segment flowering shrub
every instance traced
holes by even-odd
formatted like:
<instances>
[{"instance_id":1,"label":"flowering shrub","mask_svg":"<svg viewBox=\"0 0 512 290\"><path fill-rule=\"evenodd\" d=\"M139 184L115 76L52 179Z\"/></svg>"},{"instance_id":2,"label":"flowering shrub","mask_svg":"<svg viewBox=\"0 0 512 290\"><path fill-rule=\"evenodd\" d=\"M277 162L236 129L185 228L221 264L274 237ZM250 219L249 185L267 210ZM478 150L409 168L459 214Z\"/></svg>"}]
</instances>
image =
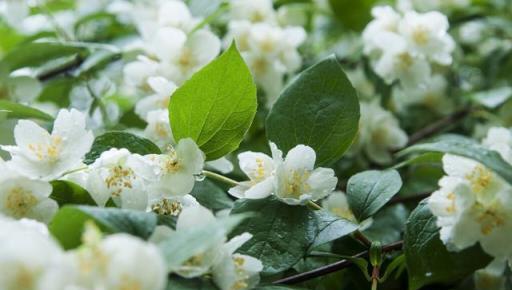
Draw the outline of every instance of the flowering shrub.
<instances>
[{"instance_id":1,"label":"flowering shrub","mask_svg":"<svg viewBox=\"0 0 512 290\"><path fill-rule=\"evenodd\" d=\"M454 289L511 290L512 246L512 25L512 2L499 0L363 1L333 0L37 0L2 0L0 10L0 290L173 290L410 289Z\"/></svg>"}]
</instances>

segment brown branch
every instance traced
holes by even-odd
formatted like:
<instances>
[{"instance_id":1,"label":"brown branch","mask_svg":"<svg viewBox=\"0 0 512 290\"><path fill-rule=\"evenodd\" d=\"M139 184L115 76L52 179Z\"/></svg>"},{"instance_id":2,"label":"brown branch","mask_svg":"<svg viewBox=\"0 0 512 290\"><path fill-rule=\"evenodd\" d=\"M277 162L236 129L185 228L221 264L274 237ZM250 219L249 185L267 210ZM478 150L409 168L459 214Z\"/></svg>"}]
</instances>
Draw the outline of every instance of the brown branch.
<instances>
[{"instance_id":1,"label":"brown branch","mask_svg":"<svg viewBox=\"0 0 512 290\"><path fill-rule=\"evenodd\" d=\"M327 265L314 269L310 271L301 273L288 277L274 281L273 284L294 284L302 282L326 275L350 267L353 263L349 260L345 259L340 261ZM393 251L402 249L403 245L403 241L399 241L385 246L381 250L385 253ZM364 251L351 257L355 258L368 257L368 251Z\"/></svg>"},{"instance_id":2,"label":"brown branch","mask_svg":"<svg viewBox=\"0 0 512 290\"><path fill-rule=\"evenodd\" d=\"M423 192L425 193L420 193L408 196L398 197L396 197L390 200L387 204L388 205L392 205L402 203L413 202L417 202L422 200L430 196L431 194L431 192Z\"/></svg>"},{"instance_id":3,"label":"brown branch","mask_svg":"<svg viewBox=\"0 0 512 290\"><path fill-rule=\"evenodd\" d=\"M469 107L467 107L433 123L426 127L411 135L407 144L406 147L413 145L426 138L430 137L439 132L444 130L449 126L454 124L465 118L473 110Z\"/></svg>"}]
</instances>

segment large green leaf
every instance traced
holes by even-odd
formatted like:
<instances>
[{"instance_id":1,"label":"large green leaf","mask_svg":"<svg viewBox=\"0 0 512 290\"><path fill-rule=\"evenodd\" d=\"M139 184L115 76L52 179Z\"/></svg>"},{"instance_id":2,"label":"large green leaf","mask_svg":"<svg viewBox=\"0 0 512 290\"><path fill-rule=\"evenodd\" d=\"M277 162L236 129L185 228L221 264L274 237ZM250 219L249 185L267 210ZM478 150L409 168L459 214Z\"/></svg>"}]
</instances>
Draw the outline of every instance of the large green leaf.
<instances>
[{"instance_id":1,"label":"large green leaf","mask_svg":"<svg viewBox=\"0 0 512 290\"><path fill-rule=\"evenodd\" d=\"M196 73L172 95L169 107L170 121L174 137L178 140L190 137L195 141L206 155L207 160L215 160L235 150L239 145L250 126L255 115L257 107L256 88L249 70L242 58L234 43L226 52Z\"/></svg>"},{"instance_id":2,"label":"large green leaf","mask_svg":"<svg viewBox=\"0 0 512 290\"><path fill-rule=\"evenodd\" d=\"M104 208L85 206L63 206L54 217L49 225L49 229L51 233L65 249L71 249L80 245L81 241L81 236L84 229L85 222L92 221L96 223L104 232L111 233L117 233L122 232L137 236L146 239L151 235L158 222L157 215L153 213L113 208Z\"/></svg>"},{"instance_id":3,"label":"large green leaf","mask_svg":"<svg viewBox=\"0 0 512 290\"><path fill-rule=\"evenodd\" d=\"M512 165L505 161L500 154L495 151L490 150L477 143L473 140L462 136L454 135L446 135L427 143L418 144L408 148L400 152L400 156L411 153L426 152L439 152L457 155L472 159L481 163L495 172L506 180L512 185Z\"/></svg>"},{"instance_id":4,"label":"large green leaf","mask_svg":"<svg viewBox=\"0 0 512 290\"><path fill-rule=\"evenodd\" d=\"M478 245L459 252L449 252L440 239L439 234L439 229L436 225L435 218L431 213L425 200L412 212L406 224L404 243L404 249L409 278L409 290L416 290L423 286L435 283L452 283L472 274L476 270L485 267L492 259L484 253Z\"/></svg>"},{"instance_id":5,"label":"large green leaf","mask_svg":"<svg viewBox=\"0 0 512 290\"><path fill-rule=\"evenodd\" d=\"M350 207L358 221L362 221L370 217L378 211L383 206L397 193L398 193L402 185L402 181L400 176L397 171L392 169L383 171L372 170L359 173L350 178L347 185L347 200L350 206Z\"/></svg>"},{"instance_id":6,"label":"large green leaf","mask_svg":"<svg viewBox=\"0 0 512 290\"><path fill-rule=\"evenodd\" d=\"M255 215L242 222L239 227L234 230L233 235L240 234L244 232L248 232L252 234L253 238L244 244L238 252L252 256L261 260L264 266L263 272L269 274L278 273L289 269L301 259L306 253L314 238L314 234L307 232L310 227L310 222L314 219L314 215L312 211L305 207L295 206L291 206L281 202L272 197L266 199L248 200L238 200L235 205L231 213L244 213L253 212Z\"/></svg>"},{"instance_id":7,"label":"large green leaf","mask_svg":"<svg viewBox=\"0 0 512 290\"><path fill-rule=\"evenodd\" d=\"M0 100L0 112L6 112L8 118L27 119L37 119L45 121L52 121L55 119L51 115L34 108L28 106L13 102L5 100Z\"/></svg>"},{"instance_id":8,"label":"large green leaf","mask_svg":"<svg viewBox=\"0 0 512 290\"><path fill-rule=\"evenodd\" d=\"M309 68L300 74L283 92L272 108L266 120L267 136L270 141L276 143L278 147L286 152L298 144L304 144L313 148L317 154L317 163L321 165L330 163L339 159L352 143L357 133L360 114L357 94L334 56L331 56Z\"/></svg>"},{"instance_id":9,"label":"large green leaf","mask_svg":"<svg viewBox=\"0 0 512 290\"><path fill-rule=\"evenodd\" d=\"M364 230L363 232L370 240L375 241L379 241L383 244L389 244L396 241L400 240L409 212L405 206L401 204L397 204L397 205L386 207L377 213L373 218L373 222L370 227Z\"/></svg>"},{"instance_id":10,"label":"large green leaf","mask_svg":"<svg viewBox=\"0 0 512 290\"><path fill-rule=\"evenodd\" d=\"M240 226L235 229L233 235L249 232L254 237L243 245L239 252L258 258L263 262L265 274L275 274L289 269L303 258L311 247L320 245L335 240L352 232L358 227L346 220L338 219L324 210L312 211L305 207L287 205L273 197L255 200L237 200L231 213L255 213L252 217L247 218Z\"/></svg>"},{"instance_id":11,"label":"large green leaf","mask_svg":"<svg viewBox=\"0 0 512 290\"><path fill-rule=\"evenodd\" d=\"M78 185L72 182L63 180L56 180L51 182L53 189L50 197L58 202L59 206L63 206L69 204L94 205L96 205L96 203L87 191Z\"/></svg>"},{"instance_id":12,"label":"large green leaf","mask_svg":"<svg viewBox=\"0 0 512 290\"><path fill-rule=\"evenodd\" d=\"M136 153L141 155L154 154L160 154L161 152L157 145L156 145L149 140L144 138L139 137L129 133L123 132L109 132L97 137L94 141L91 150L86 154L85 158L84 163L88 164L92 164L96 159L100 157L101 153L108 150L112 148L124 148L128 150L132 153Z\"/></svg>"}]
</instances>

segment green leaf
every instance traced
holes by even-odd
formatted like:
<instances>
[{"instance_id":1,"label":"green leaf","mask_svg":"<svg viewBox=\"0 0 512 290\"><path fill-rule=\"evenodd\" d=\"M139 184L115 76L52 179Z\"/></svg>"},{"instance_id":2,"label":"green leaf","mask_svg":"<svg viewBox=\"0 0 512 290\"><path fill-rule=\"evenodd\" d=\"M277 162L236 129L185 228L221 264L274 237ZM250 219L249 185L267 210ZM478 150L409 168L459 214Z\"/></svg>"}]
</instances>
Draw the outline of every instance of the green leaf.
<instances>
[{"instance_id":1,"label":"green leaf","mask_svg":"<svg viewBox=\"0 0 512 290\"><path fill-rule=\"evenodd\" d=\"M173 94L169 105L170 121L174 137L178 140L190 137L196 142L209 160L215 160L237 149L245 134L248 130L255 115L257 107L256 88L249 70L242 58L234 43L226 52L196 73Z\"/></svg>"},{"instance_id":2,"label":"green leaf","mask_svg":"<svg viewBox=\"0 0 512 290\"><path fill-rule=\"evenodd\" d=\"M363 232L370 240L375 241L379 241L383 244L389 244L396 241L400 240L405 223L409 214L409 212L406 207L401 204L397 204L397 205L386 207L377 213L374 217L373 222L370 227L364 230Z\"/></svg>"},{"instance_id":3,"label":"green leaf","mask_svg":"<svg viewBox=\"0 0 512 290\"><path fill-rule=\"evenodd\" d=\"M498 107L502 104L506 102L512 95L512 87L502 87L486 91L478 92L471 94L470 97L472 100L488 108L493 109Z\"/></svg>"},{"instance_id":4,"label":"green leaf","mask_svg":"<svg viewBox=\"0 0 512 290\"><path fill-rule=\"evenodd\" d=\"M414 156L394 166L393 165L393 169L398 169L405 166L416 165L440 165L442 164L442 160L443 154L438 152L429 152L416 156Z\"/></svg>"},{"instance_id":5,"label":"green leaf","mask_svg":"<svg viewBox=\"0 0 512 290\"><path fill-rule=\"evenodd\" d=\"M439 229L436 225L435 218L431 213L426 202L424 200L411 214L407 222L404 239L404 250L409 278L409 290L415 290L427 285L435 283L451 283L462 279L471 274L476 270L484 267L493 259L484 253L478 245L459 252L449 252L440 239L439 234Z\"/></svg>"},{"instance_id":6,"label":"green leaf","mask_svg":"<svg viewBox=\"0 0 512 290\"><path fill-rule=\"evenodd\" d=\"M90 220L96 223L104 233L127 233L145 239L149 238L156 226L158 221L156 214L137 211L113 208L104 208L85 206L64 206L56 214L49 225L50 233L57 239L64 249L70 249L75 248L81 244L81 236L84 229L84 223Z\"/></svg>"},{"instance_id":7,"label":"green leaf","mask_svg":"<svg viewBox=\"0 0 512 290\"><path fill-rule=\"evenodd\" d=\"M47 63L58 59L67 58L70 56L75 55L81 59L85 59L89 53L89 49L85 47L74 45L55 42L33 42L29 43L24 43L14 49L4 57L0 63L0 66L4 66L11 71L25 67L38 67Z\"/></svg>"},{"instance_id":8,"label":"green leaf","mask_svg":"<svg viewBox=\"0 0 512 290\"><path fill-rule=\"evenodd\" d=\"M473 140L468 138L456 135L446 135L427 143L415 145L404 150L399 153L401 156L412 153L431 152L439 152L457 155L472 159L481 163L493 171L512 184L512 166L502 158L500 154L495 151L487 149Z\"/></svg>"},{"instance_id":9,"label":"green leaf","mask_svg":"<svg viewBox=\"0 0 512 290\"><path fill-rule=\"evenodd\" d=\"M139 137L129 133L123 132L109 132L97 137L94 141L91 150L86 154L84 162L86 164L92 164L96 159L100 157L101 153L108 150L112 148L124 148L135 154L145 155L150 154L161 154L161 152L157 145L156 145L149 140L144 138Z\"/></svg>"},{"instance_id":10,"label":"green leaf","mask_svg":"<svg viewBox=\"0 0 512 290\"><path fill-rule=\"evenodd\" d=\"M248 218L244 221L233 231L232 235L238 235L244 232L250 233L254 236L239 249L240 253L249 255L261 260L264 266L263 273L268 274L275 274L289 269L299 261L306 253L315 238L315 233L309 230L312 222L316 225L314 212L304 207L288 205L279 201L273 197L264 199L246 200L236 200L232 213L236 214L243 213L254 213L254 216Z\"/></svg>"},{"instance_id":11,"label":"green leaf","mask_svg":"<svg viewBox=\"0 0 512 290\"><path fill-rule=\"evenodd\" d=\"M325 210L319 210L314 212L316 219L317 225L316 236L313 243L310 247L315 247L335 240L347 235L353 232L358 229L358 225L351 222L347 220L338 218Z\"/></svg>"},{"instance_id":12,"label":"green leaf","mask_svg":"<svg viewBox=\"0 0 512 290\"><path fill-rule=\"evenodd\" d=\"M393 197L397 193L398 193L402 185L401 177L397 171L392 169L383 171L372 170L359 173L350 178L347 185L347 200L355 216L358 221L363 221L373 215Z\"/></svg>"},{"instance_id":13,"label":"green leaf","mask_svg":"<svg viewBox=\"0 0 512 290\"><path fill-rule=\"evenodd\" d=\"M286 88L273 106L266 120L267 138L285 152L299 144L304 144L313 148L317 154L317 164L322 165L330 163L339 159L352 143L358 130L360 113L357 94L334 56L331 56L304 71Z\"/></svg>"},{"instance_id":14,"label":"green leaf","mask_svg":"<svg viewBox=\"0 0 512 290\"><path fill-rule=\"evenodd\" d=\"M370 12L376 1L377 0L360 0L356 1L346 0L329 0L329 3L334 14L337 20L346 28L351 29L357 31L361 31L367 24L371 20L371 16Z\"/></svg>"},{"instance_id":15,"label":"green leaf","mask_svg":"<svg viewBox=\"0 0 512 290\"><path fill-rule=\"evenodd\" d=\"M59 205L61 207L68 204L95 205L96 203L87 191L78 185L72 182L63 180L56 180L51 182L53 189L50 198L54 199Z\"/></svg>"},{"instance_id":16,"label":"green leaf","mask_svg":"<svg viewBox=\"0 0 512 290\"><path fill-rule=\"evenodd\" d=\"M200 204L214 211L217 211L233 207L233 201L228 197L227 193L218 186L213 182L206 179L201 182L196 182L192 191L190 194L195 197Z\"/></svg>"},{"instance_id":17,"label":"green leaf","mask_svg":"<svg viewBox=\"0 0 512 290\"><path fill-rule=\"evenodd\" d=\"M45 121L52 121L55 119L51 115L34 108L28 106L13 102L5 100L0 100L0 111L7 113L7 118L28 119L37 119Z\"/></svg>"}]
</instances>

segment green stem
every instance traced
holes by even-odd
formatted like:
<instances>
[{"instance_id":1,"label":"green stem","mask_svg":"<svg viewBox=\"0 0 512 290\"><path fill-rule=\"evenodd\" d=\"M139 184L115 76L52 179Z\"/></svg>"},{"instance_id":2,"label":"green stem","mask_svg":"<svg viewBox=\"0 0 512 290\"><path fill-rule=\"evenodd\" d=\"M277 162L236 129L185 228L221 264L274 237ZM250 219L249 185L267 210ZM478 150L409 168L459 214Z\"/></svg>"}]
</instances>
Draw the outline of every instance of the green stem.
<instances>
[{"instance_id":1,"label":"green stem","mask_svg":"<svg viewBox=\"0 0 512 290\"><path fill-rule=\"evenodd\" d=\"M307 204L309 206L315 210L322 210L323 208L319 205L316 203L312 201L308 201Z\"/></svg>"},{"instance_id":2,"label":"green stem","mask_svg":"<svg viewBox=\"0 0 512 290\"><path fill-rule=\"evenodd\" d=\"M353 233L354 238L361 242L363 244L367 247L370 247L372 243L363 233L358 230Z\"/></svg>"},{"instance_id":3,"label":"green stem","mask_svg":"<svg viewBox=\"0 0 512 290\"><path fill-rule=\"evenodd\" d=\"M236 181L225 176L218 174L217 173L205 170L203 170L203 174L207 177L224 183L228 185L233 187L238 185L240 184Z\"/></svg>"}]
</instances>

